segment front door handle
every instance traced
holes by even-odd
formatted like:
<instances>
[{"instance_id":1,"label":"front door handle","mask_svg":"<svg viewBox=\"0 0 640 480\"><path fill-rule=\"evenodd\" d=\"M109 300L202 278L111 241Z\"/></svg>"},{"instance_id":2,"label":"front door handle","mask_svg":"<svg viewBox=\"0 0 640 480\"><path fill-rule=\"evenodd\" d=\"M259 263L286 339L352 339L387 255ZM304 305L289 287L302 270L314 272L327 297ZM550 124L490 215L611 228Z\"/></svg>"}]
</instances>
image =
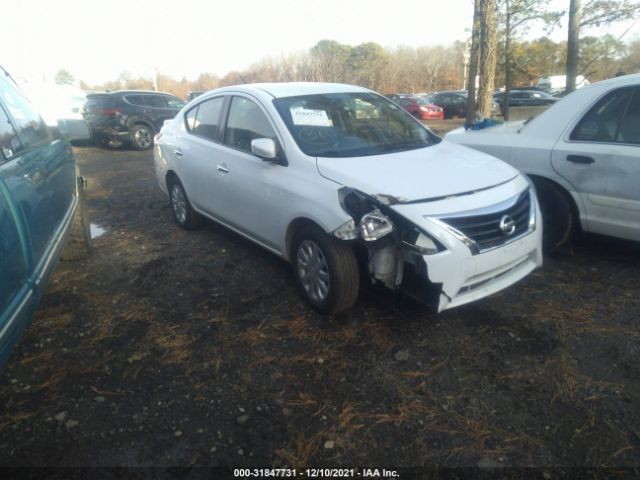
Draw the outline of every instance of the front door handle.
<instances>
[{"instance_id":1,"label":"front door handle","mask_svg":"<svg viewBox=\"0 0 640 480\"><path fill-rule=\"evenodd\" d=\"M595 163L595 161L592 157L580 155L568 155L566 159L571 162L575 163L586 164L590 164Z\"/></svg>"},{"instance_id":2,"label":"front door handle","mask_svg":"<svg viewBox=\"0 0 640 480\"><path fill-rule=\"evenodd\" d=\"M225 173L225 174L229 173L229 170L225 167L221 165L217 165L217 171L222 172L220 173Z\"/></svg>"},{"instance_id":3,"label":"front door handle","mask_svg":"<svg viewBox=\"0 0 640 480\"><path fill-rule=\"evenodd\" d=\"M183 154L180 150L176 149L175 151L174 149L174 154L178 157L182 157L183 155Z\"/></svg>"}]
</instances>

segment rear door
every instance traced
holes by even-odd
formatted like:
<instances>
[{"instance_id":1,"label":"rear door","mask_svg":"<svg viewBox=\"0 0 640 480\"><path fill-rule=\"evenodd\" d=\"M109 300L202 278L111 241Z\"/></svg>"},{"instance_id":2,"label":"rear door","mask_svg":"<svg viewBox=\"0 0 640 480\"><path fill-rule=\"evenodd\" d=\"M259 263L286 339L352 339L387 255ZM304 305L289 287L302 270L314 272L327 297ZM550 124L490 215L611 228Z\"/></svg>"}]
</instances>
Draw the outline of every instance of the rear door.
<instances>
[{"instance_id":1,"label":"rear door","mask_svg":"<svg viewBox=\"0 0 640 480\"><path fill-rule=\"evenodd\" d=\"M219 137L220 128L225 102L225 96L218 96L201 102L186 112L176 135L176 139L173 151L164 152L173 157L178 175L182 182L188 197L195 208L215 217L219 215L216 210L224 206L224 199L221 198L219 168L226 148L221 145Z\"/></svg>"},{"instance_id":2,"label":"rear door","mask_svg":"<svg viewBox=\"0 0 640 480\"><path fill-rule=\"evenodd\" d=\"M13 202L9 186L15 183L12 172L12 164L18 162L21 143L16 131L5 111L0 104L0 365L4 362L18 333L24 325L35 305L34 293L28 280L29 272L28 239L26 233L19 225L20 213Z\"/></svg>"},{"instance_id":3,"label":"rear door","mask_svg":"<svg viewBox=\"0 0 640 480\"><path fill-rule=\"evenodd\" d=\"M640 241L640 86L617 88L605 94L573 124L557 143L552 153L552 163L555 170L572 184L582 199L586 214L586 228L591 231Z\"/></svg>"}]
</instances>

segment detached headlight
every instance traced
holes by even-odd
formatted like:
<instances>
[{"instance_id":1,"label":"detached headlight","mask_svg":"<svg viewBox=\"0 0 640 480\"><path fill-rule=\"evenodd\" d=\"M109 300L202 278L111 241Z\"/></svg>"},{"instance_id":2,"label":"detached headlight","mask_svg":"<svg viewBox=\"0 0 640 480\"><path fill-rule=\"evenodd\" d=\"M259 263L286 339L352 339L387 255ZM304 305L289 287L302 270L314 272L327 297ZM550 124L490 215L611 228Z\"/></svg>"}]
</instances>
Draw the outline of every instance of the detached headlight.
<instances>
[{"instance_id":1,"label":"detached headlight","mask_svg":"<svg viewBox=\"0 0 640 480\"><path fill-rule=\"evenodd\" d=\"M390 219L378 209L372 211L363 215L359 223L359 229L362 239L366 241L375 241L385 236L394 230L394 226Z\"/></svg>"}]
</instances>

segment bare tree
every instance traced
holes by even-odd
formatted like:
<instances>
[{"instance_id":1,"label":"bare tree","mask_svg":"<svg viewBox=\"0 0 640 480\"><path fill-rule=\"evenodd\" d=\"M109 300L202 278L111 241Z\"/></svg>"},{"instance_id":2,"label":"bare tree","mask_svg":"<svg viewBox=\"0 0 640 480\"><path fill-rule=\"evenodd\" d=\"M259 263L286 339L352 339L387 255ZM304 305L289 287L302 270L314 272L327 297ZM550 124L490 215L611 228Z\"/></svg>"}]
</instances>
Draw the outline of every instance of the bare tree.
<instances>
[{"instance_id":1,"label":"bare tree","mask_svg":"<svg viewBox=\"0 0 640 480\"><path fill-rule=\"evenodd\" d=\"M566 88L567 92L575 91L578 65L580 42L580 33L582 28L594 27L627 20L633 18L640 13L640 4L635 0L586 0L583 6L580 0L570 0L568 38L567 42L566 81Z\"/></svg>"},{"instance_id":2,"label":"bare tree","mask_svg":"<svg viewBox=\"0 0 640 480\"><path fill-rule=\"evenodd\" d=\"M482 12L480 4L480 0L474 0L474 10L472 31L468 71L467 78L467 115L466 119L467 123L473 122L476 109L476 103L475 99L476 93L476 78L478 74L478 66L480 46L480 40L482 17Z\"/></svg>"},{"instance_id":3,"label":"bare tree","mask_svg":"<svg viewBox=\"0 0 640 480\"><path fill-rule=\"evenodd\" d=\"M481 35L480 62L480 77L477 104L478 109L483 116L490 116L492 108L496 65L497 59L496 0L481 0L480 4L482 12Z\"/></svg>"},{"instance_id":4,"label":"bare tree","mask_svg":"<svg viewBox=\"0 0 640 480\"><path fill-rule=\"evenodd\" d=\"M563 12L550 12L546 10L548 5L549 0L505 0L502 5L503 11L502 17L504 24L504 59L505 91L503 105L503 115L505 120L509 120L509 112L510 90L513 85L512 76L512 40L518 30L525 29L531 21L543 21L548 31L557 25Z\"/></svg>"}]
</instances>

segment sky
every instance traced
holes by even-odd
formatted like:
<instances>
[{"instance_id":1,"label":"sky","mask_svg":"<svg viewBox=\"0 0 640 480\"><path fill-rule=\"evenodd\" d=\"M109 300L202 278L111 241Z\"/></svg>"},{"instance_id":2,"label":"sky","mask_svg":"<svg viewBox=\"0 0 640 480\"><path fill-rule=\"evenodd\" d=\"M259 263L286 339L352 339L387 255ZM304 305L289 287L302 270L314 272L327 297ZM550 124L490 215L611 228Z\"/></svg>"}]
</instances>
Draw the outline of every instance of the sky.
<instances>
[{"instance_id":1,"label":"sky","mask_svg":"<svg viewBox=\"0 0 640 480\"><path fill-rule=\"evenodd\" d=\"M2 16L5 20L0 31L0 64L18 78L52 78L59 69L66 68L78 80L96 84L115 79L125 70L134 76L153 77L155 70L178 79L184 77L193 79L205 71L222 77L231 70L241 70L262 59L308 50L323 38L351 45L373 41L385 47L449 44L457 40L466 41L472 21L473 0L395 0L389 3L372 0L152 0L2 0ZM592 33L620 35L632 22L626 22ZM640 38L640 22L637 21L623 39ZM566 16L565 25L550 37L557 41L565 38ZM569 0L550 0L559 9L568 9ZM542 29L533 28L530 37L543 35Z\"/></svg>"}]
</instances>

